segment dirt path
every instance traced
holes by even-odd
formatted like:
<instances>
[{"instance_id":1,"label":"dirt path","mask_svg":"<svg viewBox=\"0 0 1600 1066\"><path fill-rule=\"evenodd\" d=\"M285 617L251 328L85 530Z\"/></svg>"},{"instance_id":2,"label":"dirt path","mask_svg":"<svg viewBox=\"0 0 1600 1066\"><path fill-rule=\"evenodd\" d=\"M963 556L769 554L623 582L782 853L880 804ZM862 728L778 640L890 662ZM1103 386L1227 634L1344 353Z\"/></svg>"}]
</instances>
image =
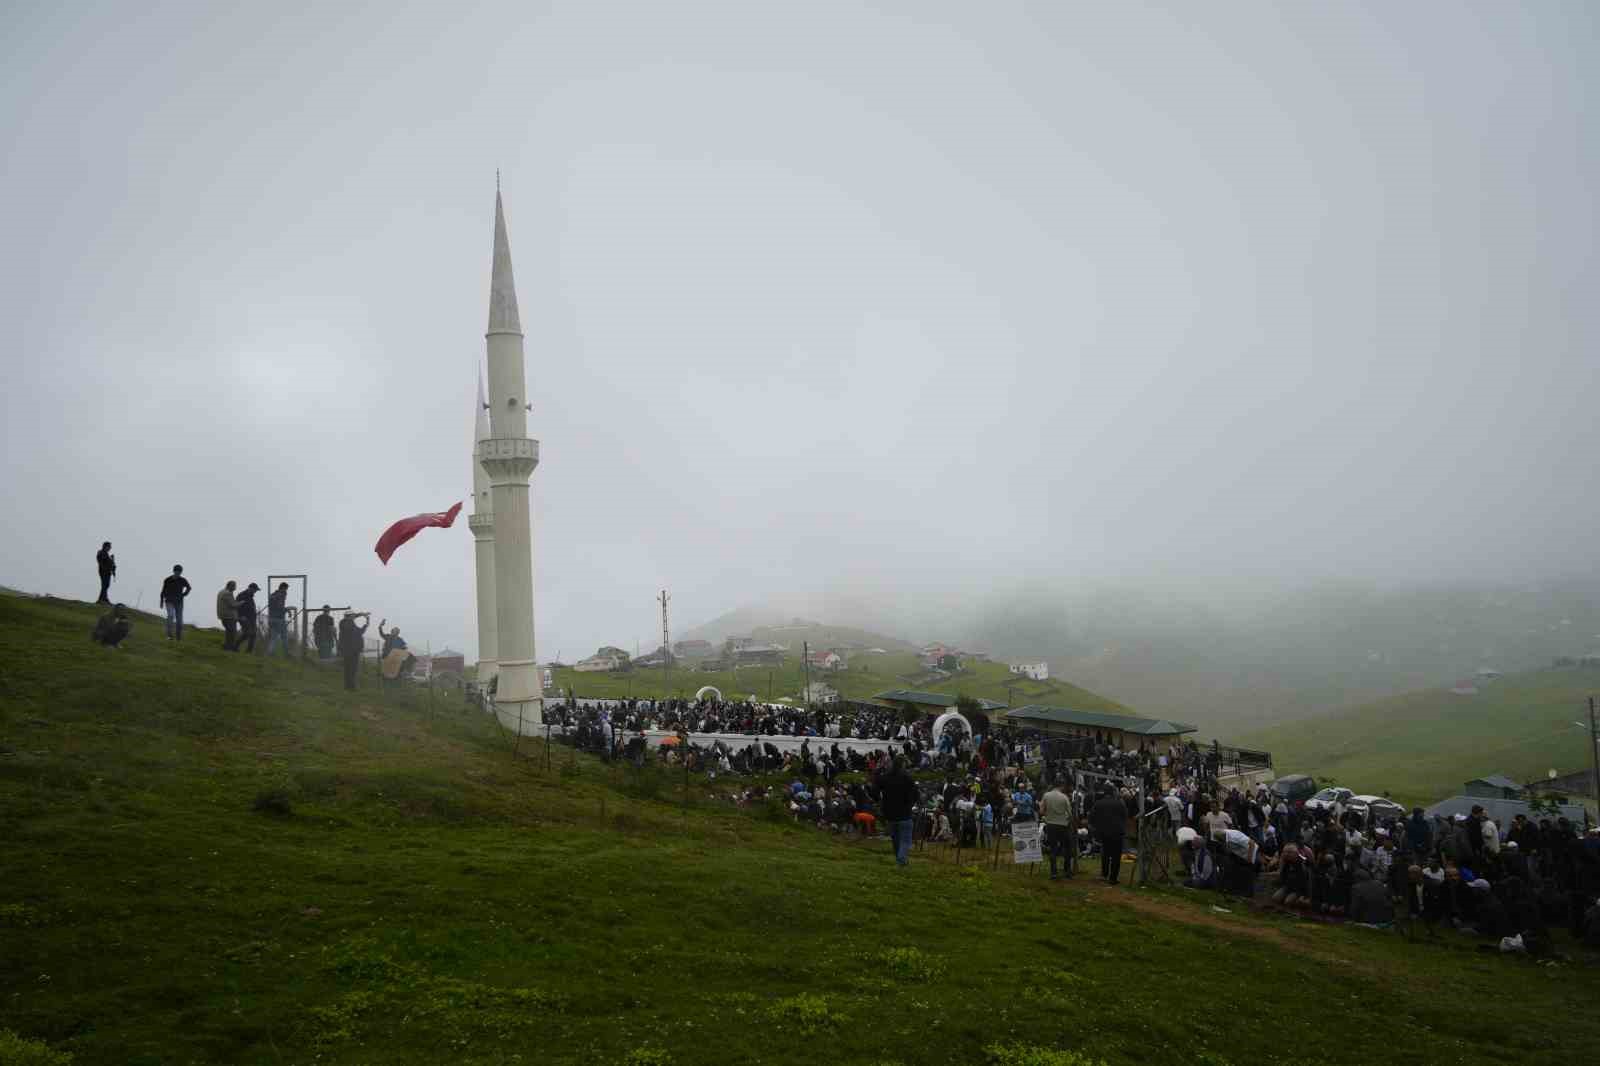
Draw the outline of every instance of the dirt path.
<instances>
[{"instance_id":1,"label":"dirt path","mask_svg":"<svg viewBox=\"0 0 1600 1066\"><path fill-rule=\"evenodd\" d=\"M1009 876L1050 886L1088 903L1127 907L1146 915L1269 943L1286 951L1376 974L1379 969L1371 960L1351 951L1347 946L1314 939L1319 922L1292 916L1251 902L1215 893L1195 893L1192 901L1131 887L1132 863L1124 862L1124 881L1117 886L1108 885L1083 864L1073 880L1051 884L1041 873L1031 874L1009 862L1009 855L1003 851L997 867L987 858L974 864L998 876ZM955 867L956 852L942 848L924 848L914 852L914 859ZM961 865L974 865L965 860L974 853L963 850ZM859 846L868 846L876 841L851 840ZM1224 908L1227 913L1220 913L1212 907Z\"/></svg>"}]
</instances>

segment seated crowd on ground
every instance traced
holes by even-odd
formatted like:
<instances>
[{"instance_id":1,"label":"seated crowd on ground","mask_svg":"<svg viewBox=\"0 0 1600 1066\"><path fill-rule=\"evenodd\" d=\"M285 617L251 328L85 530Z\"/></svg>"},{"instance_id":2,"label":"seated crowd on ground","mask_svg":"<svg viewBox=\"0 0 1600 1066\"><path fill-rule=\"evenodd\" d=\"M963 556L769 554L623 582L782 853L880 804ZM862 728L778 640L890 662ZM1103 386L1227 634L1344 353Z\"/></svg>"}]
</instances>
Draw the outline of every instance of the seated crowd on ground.
<instances>
[{"instance_id":1,"label":"seated crowd on ground","mask_svg":"<svg viewBox=\"0 0 1600 1066\"><path fill-rule=\"evenodd\" d=\"M975 848L993 848L1017 823L1046 818L1052 870L1061 857L1070 876L1077 858L1120 848L1124 836L1105 824L1106 800L1121 800L1124 828L1145 814L1169 841L1175 836L1185 887L1227 893L1298 913L1380 928L1407 919L1430 931L1445 927L1481 936L1493 944L1536 954L1548 949L1550 927L1564 926L1591 946L1600 947L1600 830L1582 831L1564 818L1517 819L1497 826L1480 807L1449 820L1428 818L1419 806L1407 816L1381 816L1344 802L1310 808L1266 788L1224 788L1216 751L1190 743L1120 752L1102 743L1080 745L1065 760L1004 728L994 735L973 737L957 727L934 739L927 719L908 724L886 709L859 703L809 710L746 701L568 701L545 714L578 746L642 765L648 757L714 775L780 775L778 784L753 783L728 795L739 806L779 803L793 819L835 832L874 835L883 816L880 782L896 756L907 770L920 771L913 817L916 840ZM649 751L643 730L676 731L678 742ZM694 743L690 737L707 733L749 735L749 743ZM785 751L760 737L804 737L798 750ZM883 748L840 747L839 739L882 741ZM1051 816L1050 788L1060 795Z\"/></svg>"}]
</instances>

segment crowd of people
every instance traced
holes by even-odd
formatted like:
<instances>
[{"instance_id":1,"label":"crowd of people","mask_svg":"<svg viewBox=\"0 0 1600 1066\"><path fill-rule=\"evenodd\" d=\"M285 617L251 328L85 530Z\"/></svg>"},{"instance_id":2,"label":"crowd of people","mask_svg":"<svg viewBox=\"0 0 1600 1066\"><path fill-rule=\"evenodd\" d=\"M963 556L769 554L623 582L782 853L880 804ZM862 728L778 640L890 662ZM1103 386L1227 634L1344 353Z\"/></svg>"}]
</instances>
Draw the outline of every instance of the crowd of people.
<instances>
[{"instance_id":1,"label":"crowd of people","mask_svg":"<svg viewBox=\"0 0 1600 1066\"><path fill-rule=\"evenodd\" d=\"M1203 816L1185 835L1180 845L1191 885L1251 896L1260 888L1275 906L1382 929L1401 919L1417 923L1430 934L1443 927L1474 934L1503 949L1540 954L1549 949L1551 927L1563 926L1592 945L1600 947L1600 828L1581 829L1563 817L1533 818L1518 812L1508 825L1497 825L1481 805L1449 819L1428 817L1420 806L1405 817L1375 817L1359 808L1339 804L1312 810L1275 801L1263 790Z\"/></svg>"},{"instance_id":2,"label":"crowd of people","mask_svg":"<svg viewBox=\"0 0 1600 1066\"><path fill-rule=\"evenodd\" d=\"M743 701L566 701L545 710L567 739L602 755L641 763L651 758L696 772L780 776L780 783L753 781L726 794L738 806L780 806L789 818L833 833L874 836L888 830L901 863L912 840L978 849L993 848L1019 824L1038 822L1052 879L1076 876L1080 859L1100 859L1100 877L1117 884L1127 842L1144 818L1154 839L1176 844L1183 885L1304 914L1381 928L1409 919L1430 932L1444 927L1482 937L1486 944L1536 954L1548 949L1550 927L1560 925L1600 948L1600 829L1581 830L1564 818L1515 818L1510 825L1497 826L1481 807L1450 820L1429 818L1417 807L1406 817L1380 817L1354 804L1307 808L1265 787L1224 788L1220 753L1188 742L1121 752L1104 744L1076 743L1069 758L1054 758L1051 744L1001 729L994 736L930 735L927 721L904 724L882 708L806 711ZM741 733L749 743L693 743L698 733ZM676 741L650 752L644 730L675 730ZM865 752L829 741L839 737L885 742ZM804 737L798 749L785 751L761 737Z\"/></svg>"}]
</instances>

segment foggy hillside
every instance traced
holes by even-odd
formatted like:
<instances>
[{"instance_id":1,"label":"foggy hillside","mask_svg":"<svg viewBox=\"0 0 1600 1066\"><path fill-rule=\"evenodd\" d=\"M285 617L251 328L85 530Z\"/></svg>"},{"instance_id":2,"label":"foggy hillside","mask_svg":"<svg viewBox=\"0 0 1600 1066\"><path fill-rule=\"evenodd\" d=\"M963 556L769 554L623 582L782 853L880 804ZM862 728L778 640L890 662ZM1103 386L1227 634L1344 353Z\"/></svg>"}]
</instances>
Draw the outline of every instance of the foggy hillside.
<instances>
[{"instance_id":1,"label":"foggy hillside","mask_svg":"<svg viewBox=\"0 0 1600 1066\"><path fill-rule=\"evenodd\" d=\"M1147 712L1203 720L1219 729L1300 717L1409 690L1446 685L1485 666L1507 671L1548 666L1554 656L1580 654L1600 646L1600 591L1594 583L1503 586L1461 584L1407 587L1328 583L1252 599L1181 591L1161 592L1109 585L1056 599L1029 597L985 603L956 632L997 654L1045 654L1055 672Z\"/></svg>"},{"instance_id":2,"label":"foggy hillside","mask_svg":"<svg viewBox=\"0 0 1600 1066\"><path fill-rule=\"evenodd\" d=\"M930 596L879 596L872 607L851 596L806 604L833 625L858 626L915 644L944 639L1003 658L1047 658L1053 674L1147 713L1203 722L1221 734L1296 719L1413 690L1444 687L1484 666L1512 672L1548 666L1554 657L1600 650L1600 582L1584 581L1507 585L1463 583L1412 585L1328 582L1292 588L1127 583L1092 582L1063 589L995 589L939 604ZM703 629L747 632L725 620L754 621L787 616L784 608L769 606L735 611Z\"/></svg>"}]
</instances>

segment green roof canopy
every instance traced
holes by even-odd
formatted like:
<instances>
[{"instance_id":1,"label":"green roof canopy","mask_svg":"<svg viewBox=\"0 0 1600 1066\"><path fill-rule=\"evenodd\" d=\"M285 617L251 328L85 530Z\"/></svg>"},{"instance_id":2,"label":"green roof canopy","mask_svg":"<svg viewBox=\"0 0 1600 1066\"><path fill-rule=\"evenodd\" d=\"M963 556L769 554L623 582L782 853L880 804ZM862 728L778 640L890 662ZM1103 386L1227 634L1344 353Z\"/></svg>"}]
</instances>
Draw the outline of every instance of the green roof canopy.
<instances>
[{"instance_id":1,"label":"green roof canopy","mask_svg":"<svg viewBox=\"0 0 1600 1066\"><path fill-rule=\"evenodd\" d=\"M1184 723L1103 712L1077 710L1039 705L1029 705L1008 711L1000 717L1010 724L1019 725L1045 723L1085 728L1119 730L1132 735L1163 736L1196 732L1198 727Z\"/></svg>"},{"instance_id":2,"label":"green roof canopy","mask_svg":"<svg viewBox=\"0 0 1600 1066\"><path fill-rule=\"evenodd\" d=\"M883 701L944 708L955 707L959 697L951 694L899 689L877 694L872 698ZM976 699L981 711L987 712L1004 708L1004 703L983 699Z\"/></svg>"}]
</instances>

